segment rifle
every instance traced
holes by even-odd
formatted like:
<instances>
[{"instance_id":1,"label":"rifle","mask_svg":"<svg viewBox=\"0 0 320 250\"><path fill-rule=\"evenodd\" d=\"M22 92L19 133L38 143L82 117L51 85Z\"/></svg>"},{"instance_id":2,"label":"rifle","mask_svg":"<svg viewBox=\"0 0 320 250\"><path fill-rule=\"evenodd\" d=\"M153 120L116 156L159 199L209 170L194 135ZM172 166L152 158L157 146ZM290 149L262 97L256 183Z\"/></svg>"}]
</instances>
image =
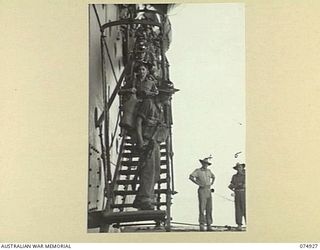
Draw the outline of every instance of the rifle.
<instances>
[{"instance_id":1,"label":"rifle","mask_svg":"<svg viewBox=\"0 0 320 250\"><path fill-rule=\"evenodd\" d=\"M146 146L142 148L140 157L139 158L138 167L137 165L137 170L133 179L133 181L131 185L132 186L132 190L135 190L136 188L136 184L137 180L140 175L141 169L141 163L145 161L146 159L150 158L153 150L154 149L155 139L157 135L158 129L162 123L158 122L153 133L151 138L149 140L147 145Z\"/></svg>"}]
</instances>

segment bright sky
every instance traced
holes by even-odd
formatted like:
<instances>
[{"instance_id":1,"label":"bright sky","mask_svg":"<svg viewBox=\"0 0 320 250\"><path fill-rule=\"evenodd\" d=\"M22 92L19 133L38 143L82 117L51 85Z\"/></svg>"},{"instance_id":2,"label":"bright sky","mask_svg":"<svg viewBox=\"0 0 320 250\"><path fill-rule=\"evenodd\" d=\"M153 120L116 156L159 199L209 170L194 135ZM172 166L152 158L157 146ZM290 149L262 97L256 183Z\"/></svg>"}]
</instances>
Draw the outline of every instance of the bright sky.
<instances>
[{"instance_id":1,"label":"bright sky","mask_svg":"<svg viewBox=\"0 0 320 250\"><path fill-rule=\"evenodd\" d=\"M176 94L173 99L174 125L173 130L174 148L175 188L178 194L174 196L172 210L173 221L177 222L198 223L198 211L197 188L188 178L189 174L196 168L201 167L198 159L213 155L211 169L217 178L213 187L216 191L213 197L214 201L213 225L235 225L233 200L232 193L227 187L235 171L232 167L238 162L245 162L245 21L244 4L234 3L236 4L183 4L172 10L169 14L173 32L172 42L167 55L170 65L170 78L181 91ZM235 153L242 151L238 158L234 157Z\"/></svg>"}]
</instances>

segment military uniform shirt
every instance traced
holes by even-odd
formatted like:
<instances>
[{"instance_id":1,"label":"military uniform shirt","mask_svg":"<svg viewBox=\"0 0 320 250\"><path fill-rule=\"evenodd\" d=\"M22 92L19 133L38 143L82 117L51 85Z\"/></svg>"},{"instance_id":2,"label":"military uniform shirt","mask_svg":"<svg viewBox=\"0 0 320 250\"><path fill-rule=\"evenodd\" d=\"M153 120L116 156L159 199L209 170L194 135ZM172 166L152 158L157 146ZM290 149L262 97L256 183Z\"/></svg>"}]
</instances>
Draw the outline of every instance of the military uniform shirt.
<instances>
[{"instance_id":1,"label":"military uniform shirt","mask_svg":"<svg viewBox=\"0 0 320 250\"><path fill-rule=\"evenodd\" d=\"M158 89L157 89L155 81L149 80L151 79L147 79L143 81L137 81L136 83L137 93L138 97L144 99L144 97L148 96L153 94L154 95L158 94Z\"/></svg>"},{"instance_id":2,"label":"military uniform shirt","mask_svg":"<svg viewBox=\"0 0 320 250\"><path fill-rule=\"evenodd\" d=\"M244 190L245 188L245 176L244 174L240 174L238 173L232 176L231 185L235 190Z\"/></svg>"},{"instance_id":3,"label":"military uniform shirt","mask_svg":"<svg viewBox=\"0 0 320 250\"><path fill-rule=\"evenodd\" d=\"M142 121L143 131L143 137L147 139L151 139L157 127L156 137L156 141L161 142L165 141L167 137L168 133L167 129L164 123L164 113L163 106L160 104L156 104L154 100L150 99L145 99L141 104L136 115L142 118L143 122Z\"/></svg>"},{"instance_id":4,"label":"military uniform shirt","mask_svg":"<svg viewBox=\"0 0 320 250\"><path fill-rule=\"evenodd\" d=\"M210 186L211 184L211 177L214 181L215 177L213 173L212 173L210 169L203 169L199 168L197 169L191 173L191 176L195 177L197 181L200 185L201 186Z\"/></svg>"}]
</instances>

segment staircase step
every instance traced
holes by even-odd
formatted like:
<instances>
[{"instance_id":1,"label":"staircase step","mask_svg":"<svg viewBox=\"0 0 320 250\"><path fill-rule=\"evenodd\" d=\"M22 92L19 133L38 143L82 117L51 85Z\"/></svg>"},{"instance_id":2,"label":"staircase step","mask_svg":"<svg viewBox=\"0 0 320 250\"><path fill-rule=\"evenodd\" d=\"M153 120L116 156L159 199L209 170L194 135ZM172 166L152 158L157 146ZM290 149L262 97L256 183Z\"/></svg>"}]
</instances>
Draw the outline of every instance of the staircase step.
<instances>
[{"instance_id":1,"label":"staircase step","mask_svg":"<svg viewBox=\"0 0 320 250\"><path fill-rule=\"evenodd\" d=\"M135 184L139 184L140 182L139 180L135 181L136 180L118 180L115 182L119 185L124 185ZM162 183L166 183L167 181L167 179L160 179L159 182Z\"/></svg>"},{"instance_id":2,"label":"staircase step","mask_svg":"<svg viewBox=\"0 0 320 250\"><path fill-rule=\"evenodd\" d=\"M125 143L132 144L136 143L136 140L131 139L133 138L126 137L125 139ZM167 143L164 142L162 143L160 143L160 145L164 145Z\"/></svg>"},{"instance_id":3,"label":"staircase step","mask_svg":"<svg viewBox=\"0 0 320 250\"><path fill-rule=\"evenodd\" d=\"M164 221L166 217L166 211L162 210L146 210L142 211L138 211L116 212L110 212L100 211L92 212L88 214L88 227L91 228L101 227L103 225L117 223L129 222L148 221L152 220L159 221Z\"/></svg>"},{"instance_id":4,"label":"staircase step","mask_svg":"<svg viewBox=\"0 0 320 250\"><path fill-rule=\"evenodd\" d=\"M129 166L127 167L131 166L130 167L134 166L138 166L138 162L140 161L131 161L125 160L127 161L123 161L121 162L122 166ZM161 167L162 165L166 165L167 163L167 161L165 160L161 160L160 163Z\"/></svg>"},{"instance_id":5,"label":"staircase step","mask_svg":"<svg viewBox=\"0 0 320 250\"><path fill-rule=\"evenodd\" d=\"M127 208L131 207L129 208L133 207L133 203L126 203L124 204L115 204L111 205L111 208ZM168 204L165 202L155 202L154 205L157 206L164 206ZM148 211L147 209L146 211Z\"/></svg>"},{"instance_id":6,"label":"staircase step","mask_svg":"<svg viewBox=\"0 0 320 250\"><path fill-rule=\"evenodd\" d=\"M138 172L137 171L136 169L132 170L120 170L119 173L121 175L134 175ZM160 174L167 173L167 169L160 169Z\"/></svg>"},{"instance_id":7,"label":"staircase step","mask_svg":"<svg viewBox=\"0 0 320 250\"><path fill-rule=\"evenodd\" d=\"M130 190L126 191L122 190L117 190L113 192L115 193L113 194L121 196L130 195L136 195L138 191L136 190ZM159 190L155 190L155 194L163 194L167 193L167 189L157 189Z\"/></svg>"},{"instance_id":8,"label":"staircase step","mask_svg":"<svg viewBox=\"0 0 320 250\"><path fill-rule=\"evenodd\" d=\"M136 149L136 147L131 145L124 145L123 148L125 150L135 151Z\"/></svg>"},{"instance_id":9,"label":"staircase step","mask_svg":"<svg viewBox=\"0 0 320 250\"><path fill-rule=\"evenodd\" d=\"M160 150L165 149L166 149L166 144L161 144L160 146Z\"/></svg>"},{"instance_id":10,"label":"staircase step","mask_svg":"<svg viewBox=\"0 0 320 250\"><path fill-rule=\"evenodd\" d=\"M125 141L126 144L131 144L131 145L135 143L135 141L130 138L126 138Z\"/></svg>"},{"instance_id":11,"label":"staircase step","mask_svg":"<svg viewBox=\"0 0 320 250\"><path fill-rule=\"evenodd\" d=\"M137 147L132 145L127 144L125 145L124 146L124 150L137 151ZM164 144L165 145L160 145L160 150L166 149L166 145Z\"/></svg>"},{"instance_id":12,"label":"staircase step","mask_svg":"<svg viewBox=\"0 0 320 250\"><path fill-rule=\"evenodd\" d=\"M167 160L161 160L160 163L161 166L166 166L167 164Z\"/></svg>"},{"instance_id":13,"label":"staircase step","mask_svg":"<svg viewBox=\"0 0 320 250\"><path fill-rule=\"evenodd\" d=\"M140 155L140 153L136 151L135 151L128 153L129 152L124 152L122 155L122 157L126 158L139 157ZM165 157L166 156L166 152L161 152L161 157Z\"/></svg>"}]
</instances>

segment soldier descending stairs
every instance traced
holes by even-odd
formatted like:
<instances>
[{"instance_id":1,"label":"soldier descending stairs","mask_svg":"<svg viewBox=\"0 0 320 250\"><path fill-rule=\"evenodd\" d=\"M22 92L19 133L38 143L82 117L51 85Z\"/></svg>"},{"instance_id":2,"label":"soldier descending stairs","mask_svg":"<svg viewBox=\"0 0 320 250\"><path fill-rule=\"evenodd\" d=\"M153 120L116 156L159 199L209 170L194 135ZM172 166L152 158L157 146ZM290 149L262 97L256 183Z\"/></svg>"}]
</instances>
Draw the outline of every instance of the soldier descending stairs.
<instances>
[{"instance_id":1,"label":"soldier descending stairs","mask_svg":"<svg viewBox=\"0 0 320 250\"><path fill-rule=\"evenodd\" d=\"M103 213L102 222L110 224L116 224L117 227L130 225L126 224L119 224L125 222L148 221L153 220L156 225L164 224L167 231L170 231L170 219L171 197L174 193L172 189L171 179L172 169L172 158L171 133L169 137L167 132L170 127L166 125L169 119L165 119L166 123L157 126L153 126L143 123L143 138L148 141L145 148L141 148L134 138L134 134L131 130L131 135L127 135L128 131L125 130L120 148L120 152L118 156L117 167L111 187L113 192L109 200L106 211ZM155 99L159 101L145 100L139 105L139 110L145 110L145 105L149 104L152 109L152 102L160 104L161 96L168 96L169 92L160 95ZM133 211L133 207L141 209L140 211ZM148 133L152 127L153 131L148 137ZM137 111L137 118L139 120L140 111ZM164 110L159 108L163 117ZM142 205L148 200L150 203L146 205ZM137 205L137 200L142 203ZM162 93L163 89L158 88ZM166 210L161 210L163 206ZM152 202L149 200L151 195ZM155 205L156 211L153 210ZM131 201L135 198L135 202Z\"/></svg>"},{"instance_id":2,"label":"soldier descending stairs","mask_svg":"<svg viewBox=\"0 0 320 250\"><path fill-rule=\"evenodd\" d=\"M140 183L140 181L138 177L139 173L138 165L139 161L139 154L130 137L126 136L124 139L125 143L123 148L124 152L122 155L122 161L121 159L120 169L115 177L114 195L115 197L114 202L118 196L122 197L120 202L115 203L110 207L120 209L118 210L122 212L124 208L133 207L133 203L126 203L134 200L133 199L138 192L137 187ZM160 173L162 177L158 182L156 187L155 192L157 199L156 204L157 208L167 204L166 202L160 202L161 198L161 194L167 194L167 176L171 174L167 172L170 170L167 166L167 159L168 155L166 151L166 146L164 142L160 147L162 151L161 154L161 164Z\"/></svg>"},{"instance_id":3,"label":"soldier descending stairs","mask_svg":"<svg viewBox=\"0 0 320 250\"><path fill-rule=\"evenodd\" d=\"M166 230L170 230L170 217L171 201L172 189L171 191L170 162L169 156L167 149L166 142L160 145L160 151L161 157L160 166L160 180L156 183L154 191L155 195L155 199L154 203L156 210L139 210L135 212L133 201L138 193L138 188L141 182L139 178L137 178L139 175L139 152L137 152L137 147L133 144L132 140L128 135L123 138L124 141L119 168L115 176L114 181L113 201L115 202L111 206L113 213L118 213L123 215L133 217L128 219L128 221L148 221L153 220L158 226L161 222L165 224ZM118 222L117 226L121 226Z\"/></svg>"},{"instance_id":4,"label":"soldier descending stairs","mask_svg":"<svg viewBox=\"0 0 320 250\"><path fill-rule=\"evenodd\" d=\"M102 43L102 49L106 48L109 57L107 45L104 39L104 30L120 24L125 37L124 49L129 53L125 55L126 66L110 99L106 103L104 111L105 125L109 122L108 111L117 93L120 95L120 105L121 120L119 124L122 128L122 141L120 147L116 167L111 181L110 166L110 157L108 157L110 150L107 146L104 159L107 167L106 197L107 201L105 211L89 213L89 227L99 226L103 231L107 231L110 225L118 227L137 225L137 222L148 222L158 226L162 223L167 231L170 231L172 195L175 194L173 179L173 159L171 127L172 123L170 100L172 94L176 91L169 79L168 69L169 65L165 53L168 48L167 34L166 33L168 22L167 16L157 11L145 8L130 12L132 14L118 21L110 22L100 26ZM161 128L165 128L166 133L160 132ZM151 15L157 18L150 19ZM105 145L109 145L106 140Z\"/></svg>"}]
</instances>

